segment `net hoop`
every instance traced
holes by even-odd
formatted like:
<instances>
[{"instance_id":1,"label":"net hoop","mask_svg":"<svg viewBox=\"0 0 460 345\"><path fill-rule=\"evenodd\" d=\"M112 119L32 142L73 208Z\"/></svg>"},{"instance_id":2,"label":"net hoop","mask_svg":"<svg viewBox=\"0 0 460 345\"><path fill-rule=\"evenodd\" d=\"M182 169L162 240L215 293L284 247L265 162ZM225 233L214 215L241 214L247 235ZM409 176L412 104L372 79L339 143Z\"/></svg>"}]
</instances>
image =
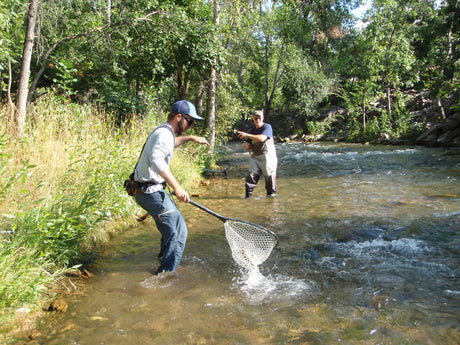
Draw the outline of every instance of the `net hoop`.
<instances>
[{"instance_id":1,"label":"net hoop","mask_svg":"<svg viewBox=\"0 0 460 345\"><path fill-rule=\"evenodd\" d=\"M231 249L233 259L241 266L248 269L252 269L262 264L269 256L271 252L278 244L278 238L276 234L261 226L253 223L235 219L230 219L225 221L225 231L226 237Z\"/></svg>"}]
</instances>

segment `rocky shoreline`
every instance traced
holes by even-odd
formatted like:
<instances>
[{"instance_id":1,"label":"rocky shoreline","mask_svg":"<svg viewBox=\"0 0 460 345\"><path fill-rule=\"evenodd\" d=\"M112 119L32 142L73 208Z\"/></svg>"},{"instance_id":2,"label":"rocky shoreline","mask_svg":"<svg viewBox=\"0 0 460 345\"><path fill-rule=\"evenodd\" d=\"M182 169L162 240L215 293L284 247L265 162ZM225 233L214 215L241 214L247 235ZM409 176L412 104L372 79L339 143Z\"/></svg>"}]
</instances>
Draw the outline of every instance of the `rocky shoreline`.
<instances>
[{"instance_id":1,"label":"rocky shoreline","mask_svg":"<svg viewBox=\"0 0 460 345\"><path fill-rule=\"evenodd\" d=\"M410 125L413 133L413 137L406 137L394 138L389 134L384 132L380 133L379 138L367 144L405 145L420 145L434 147L460 147L460 107L456 106L458 102L458 94L454 93L444 98L433 101L429 97L428 91L423 93L412 91L406 95L410 98L408 109L411 109L408 116L413 120ZM322 113L319 117L323 123L327 124L331 129L327 134L306 134L302 136L294 134L276 138L278 142L300 141L307 142L327 141L344 142L350 142L345 134L347 126L343 119L346 118L347 110L338 106L334 106ZM369 115L373 115L384 110L383 102L373 102L370 106Z\"/></svg>"}]
</instances>

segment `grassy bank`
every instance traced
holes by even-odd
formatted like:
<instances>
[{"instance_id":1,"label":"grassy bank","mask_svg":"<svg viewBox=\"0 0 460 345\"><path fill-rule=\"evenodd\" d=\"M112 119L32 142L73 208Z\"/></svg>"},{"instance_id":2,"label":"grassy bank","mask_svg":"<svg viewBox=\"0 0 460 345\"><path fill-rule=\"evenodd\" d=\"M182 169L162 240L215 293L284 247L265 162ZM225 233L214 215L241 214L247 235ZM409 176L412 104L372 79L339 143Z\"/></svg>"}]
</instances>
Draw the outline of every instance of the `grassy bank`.
<instances>
[{"instance_id":1,"label":"grassy bank","mask_svg":"<svg viewBox=\"0 0 460 345\"><path fill-rule=\"evenodd\" d=\"M108 115L100 112L96 108L65 103L61 100L50 97L35 103L29 112L26 133L23 138L16 138L8 107L0 108L0 210L0 343L9 341L6 337L1 335L10 333L12 329L18 329L18 320L23 313L32 314L41 310L54 298L53 291L66 287L62 273L77 269L91 257L91 253L108 241L113 233L126 228L128 224L135 221L133 215L141 210L123 189L123 182L132 170L147 135L156 125L166 120L166 113L156 113L147 118L134 120L121 127L114 126ZM180 159L186 154L188 158L192 148L186 145L180 151L176 151L172 166L178 180L190 189L192 182L199 180L200 160L204 151L194 152L198 162L191 163L189 159Z\"/></svg>"}]
</instances>

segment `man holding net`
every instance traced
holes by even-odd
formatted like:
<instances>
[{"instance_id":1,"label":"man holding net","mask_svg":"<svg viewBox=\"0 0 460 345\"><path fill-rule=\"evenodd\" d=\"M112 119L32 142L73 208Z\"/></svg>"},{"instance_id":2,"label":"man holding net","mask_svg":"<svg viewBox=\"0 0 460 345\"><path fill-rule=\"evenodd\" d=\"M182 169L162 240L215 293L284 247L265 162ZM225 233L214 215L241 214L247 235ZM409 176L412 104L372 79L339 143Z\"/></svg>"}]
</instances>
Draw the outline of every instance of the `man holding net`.
<instances>
[{"instance_id":1,"label":"man holding net","mask_svg":"<svg viewBox=\"0 0 460 345\"><path fill-rule=\"evenodd\" d=\"M196 112L195 105L182 99L174 104L166 122L153 130L147 139L135 169L134 179L137 187L134 197L137 203L152 216L158 229L162 235L160 256L161 260L160 267L153 273L158 274L165 271L174 271L180 263L185 247L188 231L183 216L164 189L165 184L170 185L179 201L190 202L189 194L183 189L169 169L169 165L172 158L174 148L190 141L210 146L205 138L192 135L183 136L187 130L191 128L195 120L203 120Z\"/></svg>"},{"instance_id":2,"label":"man holding net","mask_svg":"<svg viewBox=\"0 0 460 345\"><path fill-rule=\"evenodd\" d=\"M250 168L250 172L246 179L245 185L246 189L246 197L250 198L261 176L264 175L265 179L265 187L268 196L274 196L277 191L276 182L277 160L276 150L274 145L273 130L271 125L264 122L264 115L262 110L256 110L253 115L254 126L248 133L239 131L238 136L239 138L244 140L243 147L250 152L251 157Z\"/></svg>"}]
</instances>

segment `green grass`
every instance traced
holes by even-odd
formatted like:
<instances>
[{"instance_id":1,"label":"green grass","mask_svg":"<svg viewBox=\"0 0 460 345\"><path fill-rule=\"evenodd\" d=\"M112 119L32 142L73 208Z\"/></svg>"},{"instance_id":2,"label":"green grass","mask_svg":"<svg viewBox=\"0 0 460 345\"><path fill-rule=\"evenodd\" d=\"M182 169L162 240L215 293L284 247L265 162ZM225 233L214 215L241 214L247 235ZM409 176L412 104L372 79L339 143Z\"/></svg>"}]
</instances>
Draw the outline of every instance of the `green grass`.
<instances>
[{"instance_id":1,"label":"green grass","mask_svg":"<svg viewBox=\"0 0 460 345\"><path fill-rule=\"evenodd\" d=\"M154 127L165 120L167 114L156 114L147 118L135 118L121 128L112 125L109 115L98 112L95 108L64 103L56 98L49 97L41 100L30 109L24 138L15 137L14 124L8 121L1 121L0 129L0 231L11 233L0 235L0 334L7 333L14 328L16 310L25 307L36 310L43 308L42 301L51 299L64 271L77 267L87 259L95 249L105 244L113 233L136 221L134 215L141 211L132 198L127 195L123 187L123 181L131 173L146 137ZM206 163L203 147L186 144L181 150L176 150L171 169L185 188L192 188L194 181L200 180L200 171ZM9 110L5 107L0 112L3 119L10 118ZM186 156L196 157L195 163L190 161ZM7 341L0 335L0 342Z\"/></svg>"}]
</instances>

